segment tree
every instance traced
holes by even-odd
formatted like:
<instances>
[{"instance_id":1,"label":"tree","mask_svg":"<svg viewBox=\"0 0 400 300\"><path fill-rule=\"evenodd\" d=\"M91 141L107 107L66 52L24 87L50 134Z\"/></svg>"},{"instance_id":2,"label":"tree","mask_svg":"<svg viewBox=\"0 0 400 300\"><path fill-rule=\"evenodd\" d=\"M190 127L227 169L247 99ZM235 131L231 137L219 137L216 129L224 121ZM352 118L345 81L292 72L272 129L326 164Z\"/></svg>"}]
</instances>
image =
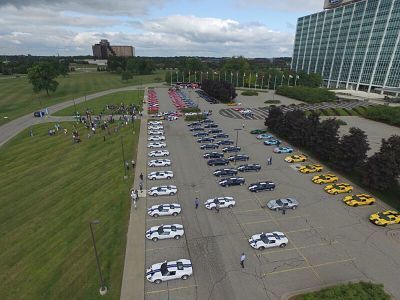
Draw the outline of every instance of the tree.
<instances>
[{"instance_id":1,"label":"tree","mask_svg":"<svg viewBox=\"0 0 400 300\"><path fill-rule=\"evenodd\" d=\"M123 71L121 74L121 80L124 81L128 81L128 80L133 78L133 76L131 72L127 71Z\"/></svg>"},{"instance_id":2,"label":"tree","mask_svg":"<svg viewBox=\"0 0 400 300\"><path fill-rule=\"evenodd\" d=\"M269 113L264 123L267 128L272 132L282 137L282 133L285 126L284 123L284 114L281 109L280 107L272 107L269 109Z\"/></svg>"},{"instance_id":3,"label":"tree","mask_svg":"<svg viewBox=\"0 0 400 300\"><path fill-rule=\"evenodd\" d=\"M321 86L323 82L322 76L321 75L316 73L312 73L308 74L304 72L300 72L296 75L300 77L299 78L297 81L297 85L301 85L307 87L316 88Z\"/></svg>"},{"instance_id":4,"label":"tree","mask_svg":"<svg viewBox=\"0 0 400 300\"><path fill-rule=\"evenodd\" d=\"M221 101L222 102L229 102L237 96L235 89L233 85L226 81L208 80L203 80L202 85L202 89L209 95Z\"/></svg>"},{"instance_id":5,"label":"tree","mask_svg":"<svg viewBox=\"0 0 400 300\"><path fill-rule=\"evenodd\" d=\"M308 131L308 125L307 127L308 120L305 116L304 112L299 110L295 110L286 113L284 123L285 125L284 130L284 134L287 138L289 142L290 142L296 146L306 146L306 138L308 134L307 129Z\"/></svg>"},{"instance_id":6,"label":"tree","mask_svg":"<svg viewBox=\"0 0 400 300\"><path fill-rule=\"evenodd\" d=\"M378 190L384 191L398 184L398 178L400 174L400 136L392 136L387 140L383 139L380 151L376 153L368 159L363 169L362 176L362 180L364 184Z\"/></svg>"},{"instance_id":7,"label":"tree","mask_svg":"<svg viewBox=\"0 0 400 300\"><path fill-rule=\"evenodd\" d=\"M55 92L57 88L59 83L55 79L58 75L58 70L54 68L52 64L48 62L44 62L35 65L28 70L28 76L29 82L33 85L33 89L35 93L45 90L48 96L50 91Z\"/></svg>"},{"instance_id":8,"label":"tree","mask_svg":"<svg viewBox=\"0 0 400 300\"><path fill-rule=\"evenodd\" d=\"M336 166L340 169L344 171L349 173L354 171L357 167L361 167L367 158L367 152L370 148L365 132L358 128L353 127L349 129L349 134L342 137L339 142L339 146L337 151Z\"/></svg>"},{"instance_id":9,"label":"tree","mask_svg":"<svg viewBox=\"0 0 400 300\"><path fill-rule=\"evenodd\" d=\"M335 158L339 140L338 133L339 125L336 119L328 119L323 121L317 126L316 130L315 139L313 147L313 150L316 155L323 160L327 161L331 161Z\"/></svg>"}]
</instances>

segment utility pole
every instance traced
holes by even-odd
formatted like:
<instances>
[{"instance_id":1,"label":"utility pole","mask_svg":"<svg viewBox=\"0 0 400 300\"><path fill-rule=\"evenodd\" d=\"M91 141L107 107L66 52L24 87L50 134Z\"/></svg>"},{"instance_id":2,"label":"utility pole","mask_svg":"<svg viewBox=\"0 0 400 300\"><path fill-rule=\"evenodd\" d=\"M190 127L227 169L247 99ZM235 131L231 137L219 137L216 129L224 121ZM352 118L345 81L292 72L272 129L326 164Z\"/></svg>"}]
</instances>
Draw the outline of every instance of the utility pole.
<instances>
[{"instance_id":1,"label":"utility pole","mask_svg":"<svg viewBox=\"0 0 400 300\"><path fill-rule=\"evenodd\" d=\"M107 288L105 284L103 276L100 265L100 262L96 246L92 225L95 225L100 223L100 221L98 220L94 220L89 223L89 225L91 233L94 250L96 259L97 267L99 273L100 281L100 291L99 289L100 295L105 295L107 292Z\"/></svg>"}]
</instances>

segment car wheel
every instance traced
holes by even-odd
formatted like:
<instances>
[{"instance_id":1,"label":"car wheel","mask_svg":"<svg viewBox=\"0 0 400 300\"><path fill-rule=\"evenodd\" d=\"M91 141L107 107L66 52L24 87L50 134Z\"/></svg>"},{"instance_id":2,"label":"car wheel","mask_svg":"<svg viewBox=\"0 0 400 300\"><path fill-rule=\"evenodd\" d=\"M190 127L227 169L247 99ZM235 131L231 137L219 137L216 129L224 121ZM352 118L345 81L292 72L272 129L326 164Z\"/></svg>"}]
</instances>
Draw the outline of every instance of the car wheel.
<instances>
[{"instance_id":1,"label":"car wheel","mask_svg":"<svg viewBox=\"0 0 400 300\"><path fill-rule=\"evenodd\" d=\"M348 193L351 193L352 191L353 190L349 190Z\"/></svg>"},{"instance_id":2,"label":"car wheel","mask_svg":"<svg viewBox=\"0 0 400 300\"><path fill-rule=\"evenodd\" d=\"M287 244L283 243L282 244L278 246L281 248L283 248L287 246L285 245Z\"/></svg>"},{"instance_id":3,"label":"car wheel","mask_svg":"<svg viewBox=\"0 0 400 300\"><path fill-rule=\"evenodd\" d=\"M373 205L374 203L375 202L371 202L367 205Z\"/></svg>"},{"instance_id":4,"label":"car wheel","mask_svg":"<svg viewBox=\"0 0 400 300\"><path fill-rule=\"evenodd\" d=\"M298 206L294 206L293 205L292 210L295 210L297 207Z\"/></svg>"},{"instance_id":5,"label":"car wheel","mask_svg":"<svg viewBox=\"0 0 400 300\"><path fill-rule=\"evenodd\" d=\"M261 246L257 249L261 250L265 250L265 247L263 246Z\"/></svg>"},{"instance_id":6,"label":"car wheel","mask_svg":"<svg viewBox=\"0 0 400 300\"><path fill-rule=\"evenodd\" d=\"M156 180L156 178L154 177L152 177L151 180Z\"/></svg>"},{"instance_id":7,"label":"car wheel","mask_svg":"<svg viewBox=\"0 0 400 300\"><path fill-rule=\"evenodd\" d=\"M339 193L335 192L332 194L336 195Z\"/></svg>"},{"instance_id":8,"label":"car wheel","mask_svg":"<svg viewBox=\"0 0 400 300\"><path fill-rule=\"evenodd\" d=\"M275 212L276 210L278 213L279 209L280 208L275 208Z\"/></svg>"},{"instance_id":9,"label":"car wheel","mask_svg":"<svg viewBox=\"0 0 400 300\"><path fill-rule=\"evenodd\" d=\"M175 236L174 235L174 239L178 240L182 237L179 235Z\"/></svg>"},{"instance_id":10,"label":"car wheel","mask_svg":"<svg viewBox=\"0 0 400 300\"><path fill-rule=\"evenodd\" d=\"M358 204L354 204L353 207L358 207Z\"/></svg>"},{"instance_id":11,"label":"car wheel","mask_svg":"<svg viewBox=\"0 0 400 300\"><path fill-rule=\"evenodd\" d=\"M175 212L171 215L176 216L179 214L176 212Z\"/></svg>"},{"instance_id":12,"label":"car wheel","mask_svg":"<svg viewBox=\"0 0 400 300\"><path fill-rule=\"evenodd\" d=\"M158 214L154 214L153 217L158 218L160 216Z\"/></svg>"},{"instance_id":13,"label":"car wheel","mask_svg":"<svg viewBox=\"0 0 400 300\"><path fill-rule=\"evenodd\" d=\"M158 197L158 194L156 193L151 196Z\"/></svg>"},{"instance_id":14,"label":"car wheel","mask_svg":"<svg viewBox=\"0 0 400 300\"><path fill-rule=\"evenodd\" d=\"M233 205L232 204L227 207L229 208L233 208Z\"/></svg>"},{"instance_id":15,"label":"car wheel","mask_svg":"<svg viewBox=\"0 0 400 300\"><path fill-rule=\"evenodd\" d=\"M155 243L156 241L157 243L158 239L157 237L153 237L152 239Z\"/></svg>"},{"instance_id":16,"label":"car wheel","mask_svg":"<svg viewBox=\"0 0 400 300\"><path fill-rule=\"evenodd\" d=\"M182 280L186 280L190 277L188 275L184 275L181 277Z\"/></svg>"},{"instance_id":17,"label":"car wheel","mask_svg":"<svg viewBox=\"0 0 400 300\"><path fill-rule=\"evenodd\" d=\"M171 179L170 175L169 177L168 175L167 179Z\"/></svg>"},{"instance_id":18,"label":"car wheel","mask_svg":"<svg viewBox=\"0 0 400 300\"><path fill-rule=\"evenodd\" d=\"M154 283L159 284L163 281L160 279L158 279L154 281Z\"/></svg>"},{"instance_id":19,"label":"car wheel","mask_svg":"<svg viewBox=\"0 0 400 300\"><path fill-rule=\"evenodd\" d=\"M175 194L172 192L170 192L169 195L172 196Z\"/></svg>"}]
</instances>

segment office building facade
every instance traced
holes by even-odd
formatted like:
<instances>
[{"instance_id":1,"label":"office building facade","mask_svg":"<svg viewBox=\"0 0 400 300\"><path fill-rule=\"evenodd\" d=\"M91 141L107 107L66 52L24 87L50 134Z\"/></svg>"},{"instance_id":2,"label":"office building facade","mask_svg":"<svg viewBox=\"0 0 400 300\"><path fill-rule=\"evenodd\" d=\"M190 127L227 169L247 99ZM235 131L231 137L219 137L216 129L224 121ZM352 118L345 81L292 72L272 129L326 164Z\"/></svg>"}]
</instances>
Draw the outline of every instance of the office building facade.
<instances>
[{"instance_id":1,"label":"office building facade","mask_svg":"<svg viewBox=\"0 0 400 300\"><path fill-rule=\"evenodd\" d=\"M94 58L99 59L108 59L109 56L114 55L112 56L123 57L131 57L135 56L134 47L130 46L116 46L110 45L110 43L106 40L101 40L99 43L92 46L93 54Z\"/></svg>"},{"instance_id":2,"label":"office building facade","mask_svg":"<svg viewBox=\"0 0 400 300\"><path fill-rule=\"evenodd\" d=\"M307 16L298 18L293 56L291 67L296 71L303 71L309 73L318 73L322 75L326 88L343 88L370 92L400 88L400 0L372 0L354 1L326 0L325 7L330 9Z\"/></svg>"}]
</instances>

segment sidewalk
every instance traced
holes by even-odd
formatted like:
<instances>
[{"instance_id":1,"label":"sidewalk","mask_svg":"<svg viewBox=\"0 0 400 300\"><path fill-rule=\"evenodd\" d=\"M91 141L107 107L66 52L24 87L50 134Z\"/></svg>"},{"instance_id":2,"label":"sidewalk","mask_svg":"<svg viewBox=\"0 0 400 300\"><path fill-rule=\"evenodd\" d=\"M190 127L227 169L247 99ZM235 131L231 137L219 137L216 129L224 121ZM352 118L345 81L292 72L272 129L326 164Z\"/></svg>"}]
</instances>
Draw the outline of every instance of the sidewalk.
<instances>
[{"instance_id":1,"label":"sidewalk","mask_svg":"<svg viewBox=\"0 0 400 300\"><path fill-rule=\"evenodd\" d=\"M146 102L143 106L143 115L141 122L139 141L136 161L134 187L132 188L139 189L140 173L143 173L144 177L144 191L140 193L136 211L132 206L130 217L127 236L127 242L126 246L125 259L120 299L127 300L135 300L144 299L145 243L145 230L146 208L146 180L147 158L147 93L148 89L146 86L145 91L145 96Z\"/></svg>"}]
</instances>

